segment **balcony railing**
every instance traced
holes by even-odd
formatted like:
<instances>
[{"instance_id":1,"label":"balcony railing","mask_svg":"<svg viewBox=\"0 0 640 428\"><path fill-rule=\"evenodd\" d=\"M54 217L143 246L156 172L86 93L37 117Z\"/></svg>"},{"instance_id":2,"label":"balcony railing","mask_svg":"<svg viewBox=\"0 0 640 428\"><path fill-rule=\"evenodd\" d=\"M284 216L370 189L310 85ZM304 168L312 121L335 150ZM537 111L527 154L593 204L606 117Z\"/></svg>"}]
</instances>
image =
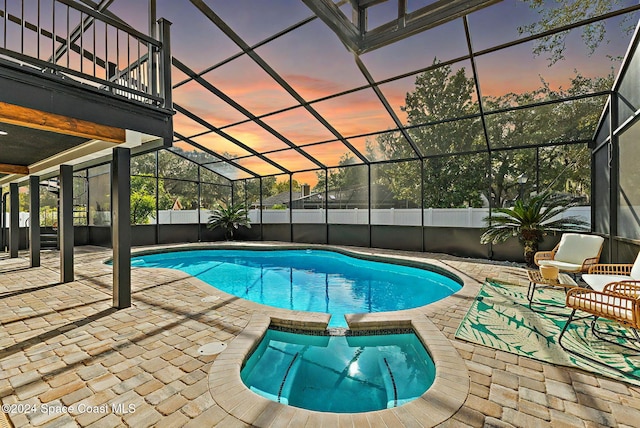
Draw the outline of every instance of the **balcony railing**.
<instances>
[{"instance_id":1,"label":"balcony railing","mask_svg":"<svg viewBox=\"0 0 640 428\"><path fill-rule=\"evenodd\" d=\"M160 107L171 108L169 21L160 20L157 40L134 29L116 19L71 0L0 0L0 59L17 63L24 67L77 84L86 85L130 100Z\"/></svg>"}]
</instances>

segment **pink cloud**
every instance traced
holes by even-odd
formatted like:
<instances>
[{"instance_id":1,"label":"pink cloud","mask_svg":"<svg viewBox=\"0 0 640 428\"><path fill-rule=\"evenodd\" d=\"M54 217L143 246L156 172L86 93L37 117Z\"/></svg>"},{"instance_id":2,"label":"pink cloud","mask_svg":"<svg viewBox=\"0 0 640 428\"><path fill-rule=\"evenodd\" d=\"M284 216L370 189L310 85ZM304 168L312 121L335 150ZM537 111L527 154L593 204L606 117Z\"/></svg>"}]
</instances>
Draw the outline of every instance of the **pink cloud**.
<instances>
[{"instance_id":1,"label":"pink cloud","mask_svg":"<svg viewBox=\"0 0 640 428\"><path fill-rule=\"evenodd\" d=\"M345 85L339 82L297 74L288 74L283 77L305 100L310 101L343 91L348 89Z\"/></svg>"}]
</instances>

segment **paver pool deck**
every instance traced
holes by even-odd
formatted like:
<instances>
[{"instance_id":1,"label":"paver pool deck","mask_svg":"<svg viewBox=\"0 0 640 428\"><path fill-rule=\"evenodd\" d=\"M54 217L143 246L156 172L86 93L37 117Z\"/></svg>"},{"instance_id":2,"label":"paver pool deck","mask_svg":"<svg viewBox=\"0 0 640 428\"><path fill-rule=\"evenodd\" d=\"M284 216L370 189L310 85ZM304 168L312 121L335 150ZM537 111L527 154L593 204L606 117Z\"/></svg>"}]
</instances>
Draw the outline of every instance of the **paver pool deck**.
<instances>
[{"instance_id":1,"label":"paver pool deck","mask_svg":"<svg viewBox=\"0 0 640 428\"><path fill-rule=\"evenodd\" d=\"M15 259L0 255L0 399L8 414L0 414L0 427L4 427L3 415L15 426L72 427L142 427L345 426L362 427L434 426L471 427L561 427L640 426L640 388L580 370L556 366L454 339L454 333L486 277L527 285L526 271L518 267L440 254L348 247L350 251L413 259L447 267L466 281L462 291L426 307L387 316L443 338L431 351L454 352L462 367L453 364L442 385L463 373L467 385L450 385L434 396L439 404L421 408L404 406L389 410L352 415L325 414L303 411L276 403L264 405L263 399L241 387L234 387L239 350L251 345L251 338L263 330L271 318L309 320L307 315L270 308L227 295L178 270L137 268L132 270L132 307L120 310L112 309L112 268L103 262L111 256L110 248L75 247L75 282L59 284L59 252L42 251L42 267L30 268L26 253ZM230 347L220 356L201 356L197 348L214 341L226 342ZM385 314L373 314L368 321L383 324ZM281 245L262 242L251 245Z\"/></svg>"}]
</instances>

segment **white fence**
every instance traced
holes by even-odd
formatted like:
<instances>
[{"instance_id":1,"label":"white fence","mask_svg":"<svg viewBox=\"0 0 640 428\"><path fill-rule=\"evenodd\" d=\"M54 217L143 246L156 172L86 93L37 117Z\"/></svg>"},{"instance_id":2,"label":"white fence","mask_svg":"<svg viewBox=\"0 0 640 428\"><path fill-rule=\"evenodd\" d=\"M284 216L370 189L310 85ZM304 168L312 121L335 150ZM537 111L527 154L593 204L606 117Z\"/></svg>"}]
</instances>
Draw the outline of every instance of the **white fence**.
<instances>
[{"instance_id":1,"label":"white fence","mask_svg":"<svg viewBox=\"0 0 640 428\"><path fill-rule=\"evenodd\" d=\"M425 226L460 227L481 228L486 226L483 220L489 213L489 208L465 208L459 209L430 208L422 210ZM406 225L421 226L420 209L371 209L371 224L382 225ZM328 210L328 224L369 224L369 213L367 209L354 209L334 209ZM293 223L324 223L327 215L327 210L321 209L294 209L292 215ZM289 209L283 210L263 210L263 220L264 224L277 223L289 223L290 216ZM572 208L563 213L560 217L577 216L590 223L591 219L591 208L586 206ZM251 210L248 216L252 223L259 223L259 210Z\"/></svg>"},{"instance_id":2,"label":"white fence","mask_svg":"<svg viewBox=\"0 0 640 428\"><path fill-rule=\"evenodd\" d=\"M489 213L488 208L465 208L457 209L430 208L422 210L425 226L458 227L481 228L486 226L483 220ZM294 223L305 224L313 223L318 224L326 223L327 210L321 209L294 209L290 215L290 209L278 210L272 210L264 209L262 213L263 223L269 224L289 223L291 217ZM421 209L371 209L371 224L380 225L392 225L421 226ZM369 224L369 211L365 209L328 209L328 224ZM160 210L158 220L160 224L195 224L199 223L198 210ZM586 206L572 208L564 212L561 217L578 216L590 223L591 219L591 208ZM249 218L252 223L260 223L260 210L249 210ZM210 214L210 210L200 210L200 223L206 223ZM29 214L20 212L20 227L25 227ZM156 224L156 219L151 218L149 224ZM105 218L109 218L109 212L104 212Z\"/></svg>"},{"instance_id":3,"label":"white fence","mask_svg":"<svg viewBox=\"0 0 640 428\"><path fill-rule=\"evenodd\" d=\"M29 226L29 217L30 217L28 212L19 212L19 227L25 227ZM5 213L5 222L4 224L6 228L8 228L10 219L9 213Z\"/></svg>"},{"instance_id":4,"label":"white fence","mask_svg":"<svg viewBox=\"0 0 640 428\"><path fill-rule=\"evenodd\" d=\"M430 208L422 210L425 226L460 227L481 228L486 226L483 220L489 213L489 208L465 208L459 209ZM382 225L406 225L421 226L421 209L371 209L371 224ZM328 210L328 224L369 224L369 213L367 209L354 209L334 209ZM294 223L325 223L326 209L293 209L292 218ZM264 224L275 223L289 223L290 214L288 209L284 210L263 210L263 220ZM586 206L572 208L563 213L560 217L577 216L590 223L591 219L591 208ZM259 210L251 210L248 215L252 223L259 223Z\"/></svg>"}]
</instances>

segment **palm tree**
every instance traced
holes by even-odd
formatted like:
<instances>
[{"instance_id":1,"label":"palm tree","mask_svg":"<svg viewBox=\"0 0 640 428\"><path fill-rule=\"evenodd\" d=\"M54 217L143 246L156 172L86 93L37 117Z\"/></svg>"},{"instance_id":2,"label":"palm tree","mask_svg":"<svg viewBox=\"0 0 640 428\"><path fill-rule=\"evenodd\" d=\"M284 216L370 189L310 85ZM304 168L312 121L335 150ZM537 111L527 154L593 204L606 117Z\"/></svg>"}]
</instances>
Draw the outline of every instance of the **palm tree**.
<instances>
[{"instance_id":1,"label":"palm tree","mask_svg":"<svg viewBox=\"0 0 640 428\"><path fill-rule=\"evenodd\" d=\"M251 228L250 221L248 217L248 211L245 206L241 205L223 206L218 204L218 207L212 210L208 220L207 227L208 229L213 230L219 227L224 228L225 238L227 241L233 239L234 229L237 229L241 226Z\"/></svg>"},{"instance_id":2,"label":"palm tree","mask_svg":"<svg viewBox=\"0 0 640 428\"><path fill-rule=\"evenodd\" d=\"M560 196L545 192L524 200L520 199L516 201L513 208L496 208L491 211L495 215L482 219L489 225L481 237L481 243L501 243L516 235L524 247L524 259L528 266L533 266L533 256L538 250L538 246L546 234L562 231L586 231L589 223L576 216L571 216L563 218L554 218L577 204L571 202L570 196Z\"/></svg>"}]
</instances>

